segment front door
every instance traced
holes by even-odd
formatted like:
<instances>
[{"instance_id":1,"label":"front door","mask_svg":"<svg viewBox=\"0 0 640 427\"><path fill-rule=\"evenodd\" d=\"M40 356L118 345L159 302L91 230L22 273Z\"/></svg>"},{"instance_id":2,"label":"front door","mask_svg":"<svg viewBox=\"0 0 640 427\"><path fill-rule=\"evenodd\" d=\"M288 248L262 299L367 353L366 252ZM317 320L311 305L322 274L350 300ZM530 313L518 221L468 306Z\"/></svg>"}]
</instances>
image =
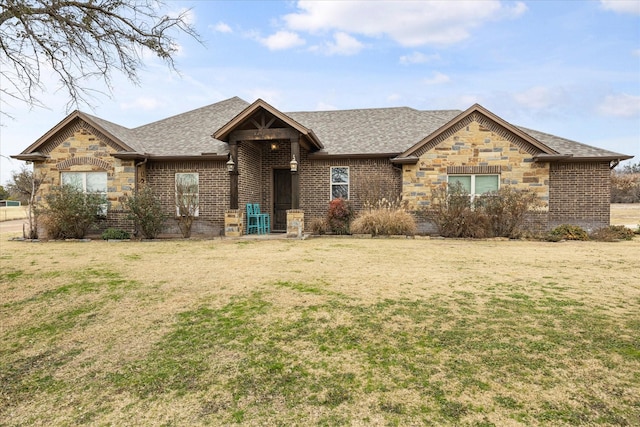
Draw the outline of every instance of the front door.
<instances>
[{"instance_id":1,"label":"front door","mask_svg":"<svg viewBox=\"0 0 640 427\"><path fill-rule=\"evenodd\" d=\"M273 175L274 183L273 187L274 191L274 207L273 211L274 213L273 230L286 231L286 211L290 209L292 205L291 196L291 173L289 169L273 169Z\"/></svg>"}]
</instances>

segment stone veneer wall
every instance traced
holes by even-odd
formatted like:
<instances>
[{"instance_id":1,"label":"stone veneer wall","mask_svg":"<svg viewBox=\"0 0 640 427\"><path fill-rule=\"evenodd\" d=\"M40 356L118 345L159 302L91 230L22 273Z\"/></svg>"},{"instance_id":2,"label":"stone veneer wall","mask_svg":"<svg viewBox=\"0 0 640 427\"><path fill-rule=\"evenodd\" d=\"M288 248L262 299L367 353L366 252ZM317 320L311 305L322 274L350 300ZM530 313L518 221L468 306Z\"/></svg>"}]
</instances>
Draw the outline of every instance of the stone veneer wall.
<instances>
[{"instance_id":1,"label":"stone veneer wall","mask_svg":"<svg viewBox=\"0 0 640 427\"><path fill-rule=\"evenodd\" d=\"M110 155L119 151L119 147L99 131L84 121L78 119L61 131L44 146L39 151L50 156L46 161L34 163L34 171L37 176L44 175L45 179L39 194L46 194L51 188L61 185L61 172L107 172L107 198L109 203L107 219L99 222L99 231L111 227L116 227L131 230L131 223L127 221L122 211L121 200L125 194L130 194L135 188L135 164L133 160L119 160Z\"/></svg>"},{"instance_id":2,"label":"stone veneer wall","mask_svg":"<svg viewBox=\"0 0 640 427\"><path fill-rule=\"evenodd\" d=\"M544 163L534 163L533 154L524 141L515 142L474 120L420 155L418 163L414 165L404 165L403 170L403 183L404 189L403 198L409 202L410 209L417 210L430 204L431 190L437 186L446 185L448 174L480 174L485 173L500 174L500 186L508 185L520 189L534 191L546 206L549 199L549 165Z\"/></svg>"},{"instance_id":3,"label":"stone veneer wall","mask_svg":"<svg viewBox=\"0 0 640 427\"><path fill-rule=\"evenodd\" d=\"M553 228L561 224L577 225L589 231L608 226L610 222L610 193L611 189L610 170L608 162L593 162L589 163L551 163L550 177L549 227Z\"/></svg>"}]
</instances>

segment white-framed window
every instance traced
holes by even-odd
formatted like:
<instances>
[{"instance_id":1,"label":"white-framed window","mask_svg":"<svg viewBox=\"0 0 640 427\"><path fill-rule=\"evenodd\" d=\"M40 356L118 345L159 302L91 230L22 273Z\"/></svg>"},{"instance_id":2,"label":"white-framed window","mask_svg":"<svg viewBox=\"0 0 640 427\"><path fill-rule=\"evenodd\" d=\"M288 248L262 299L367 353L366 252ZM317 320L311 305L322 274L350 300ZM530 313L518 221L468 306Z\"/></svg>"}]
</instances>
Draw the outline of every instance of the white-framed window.
<instances>
[{"instance_id":1,"label":"white-framed window","mask_svg":"<svg viewBox=\"0 0 640 427\"><path fill-rule=\"evenodd\" d=\"M98 172L61 172L61 185L70 185L86 194L91 193L101 195L106 202L107 198L107 172L96 171ZM108 207L108 203L105 203L100 208L99 215L106 215Z\"/></svg>"},{"instance_id":2,"label":"white-framed window","mask_svg":"<svg viewBox=\"0 0 640 427\"><path fill-rule=\"evenodd\" d=\"M330 168L330 192L331 200L338 198L349 199L349 167L345 166L335 166Z\"/></svg>"},{"instance_id":3,"label":"white-framed window","mask_svg":"<svg viewBox=\"0 0 640 427\"><path fill-rule=\"evenodd\" d=\"M191 172L187 173L175 173L176 213L177 216L184 216L188 215L195 216L199 216L199 174L196 172Z\"/></svg>"},{"instance_id":4,"label":"white-framed window","mask_svg":"<svg viewBox=\"0 0 640 427\"><path fill-rule=\"evenodd\" d=\"M499 175L495 174L471 174L467 175L448 175L448 185L455 185L459 183L464 191L470 195L472 202L476 195L477 196L491 192L495 192L499 190Z\"/></svg>"}]
</instances>

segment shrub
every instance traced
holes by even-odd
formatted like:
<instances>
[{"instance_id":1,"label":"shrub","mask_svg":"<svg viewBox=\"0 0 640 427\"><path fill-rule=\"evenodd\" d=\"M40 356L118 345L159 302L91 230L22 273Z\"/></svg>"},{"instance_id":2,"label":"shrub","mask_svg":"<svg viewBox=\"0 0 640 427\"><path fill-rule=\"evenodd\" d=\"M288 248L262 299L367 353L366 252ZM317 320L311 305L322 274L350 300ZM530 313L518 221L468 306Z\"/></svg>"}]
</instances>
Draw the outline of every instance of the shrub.
<instances>
[{"instance_id":1,"label":"shrub","mask_svg":"<svg viewBox=\"0 0 640 427\"><path fill-rule=\"evenodd\" d=\"M503 187L497 191L486 196L477 198L475 210L482 208L487 217L488 224L490 228L488 234L495 237L504 237L515 238L521 236L526 213L533 207L535 207L539 202L534 192L518 190L511 187Z\"/></svg>"},{"instance_id":2,"label":"shrub","mask_svg":"<svg viewBox=\"0 0 640 427\"><path fill-rule=\"evenodd\" d=\"M417 229L415 220L411 214L402 209L386 209L382 208L363 212L352 221L350 229L352 233L361 234L370 234L374 236L381 235L415 235Z\"/></svg>"},{"instance_id":3,"label":"shrub","mask_svg":"<svg viewBox=\"0 0 640 427\"><path fill-rule=\"evenodd\" d=\"M106 202L104 196L96 193L84 193L80 190L68 185L54 188L47 194L44 197L46 204L42 209L43 217L43 223L49 237L54 239L83 238L91 227L95 225L100 214L105 211L104 207Z\"/></svg>"},{"instance_id":4,"label":"shrub","mask_svg":"<svg viewBox=\"0 0 640 427\"><path fill-rule=\"evenodd\" d=\"M136 235L142 234L146 239L153 239L157 237L162 230L166 216L163 212L161 204L159 200L155 195L151 187L145 186L131 196L127 195L123 202L124 208L129 211L127 218L133 221Z\"/></svg>"},{"instance_id":5,"label":"shrub","mask_svg":"<svg viewBox=\"0 0 640 427\"><path fill-rule=\"evenodd\" d=\"M443 185L432 190L431 206L426 210L425 215L427 218L434 222L440 235L445 237L466 238L479 238L488 237L488 219L482 210L477 210L473 209L469 195L464 190L460 182L453 185Z\"/></svg>"},{"instance_id":6,"label":"shrub","mask_svg":"<svg viewBox=\"0 0 640 427\"><path fill-rule=\"evenodd\" d=\"M327 222L324 218L320 218L316 217L316 218L311 219L309 223L309 227L313 235L322 235L326 233L328 228Z\"/></svg>"},{"instance_id":7,"label":"shrub","mask_svg":"<svg viewBox=\"0 0 640 427\"><path fill-rule=\"evenodd\" d=\"M616 226L612 225L612 226L602 228L597 230L591 234L590 238L594 240L603 241L611 241L628 240L632 240L634 236L634 230L631 229L624 226Z\"/></svg>"},{"instance_id":8,"label":"shrub","mask_svg":"<svg viewBox=\"0 0 640 427\"><path fill-rule=\"evenodd\" d=\"M327 214L327 223L329 228L333 233L340 234L349 234L350 223L354 215L353 209L350 202L342 198L335 198L329 204L329 208Z\"/></svg>"},{"instance_id":9,"label":"shrub","mask_svg":"<svg viewBox=\"0 0 640 427\"><path fill-rule=\"evenodd\" d=\"M518 190L511 187L503 187L499 191L476 197L472 199L459 182L452 185L443 185L433 190L430 207L425 210L425 217L434 222L440 235L447 237L478 238L493 237L520 237L523 233L522 228L527 212L538 205L538 200L534 192Z\"/></svg>"},{"instance_id":10,"label":"shrub","mask_svg":"<svg viewBox=\"0 0 640 427\"><path fill-rule=\"evenodd\" d=\"M104 231L101 235L102 240L125 240L130 239L130 233L124 230L112 228L108 228L108 229Z\"/></svg>"},{"instance_id":11,"label":"shrub","mask_svg":"<svg viewBox=\"0 0 640 427\"><path fill-rule=\"evenodd\" d=\"M572 225L564 224L555 228L549 233L548 240L552 241L567 240L583 240L581 241L589 240L589 236L585 230L578 226Z\"/></svg>"},{"instance_id":12,"label":"shrub","mask_svg":"<svg viewBox=\"0 0 640 427\"><path fill-rule=\"evenodd\" d=\"M636 203L640 202L640 173L618 173L614 172L611 176L611 203Z\"/></svg>"}]
</instances>

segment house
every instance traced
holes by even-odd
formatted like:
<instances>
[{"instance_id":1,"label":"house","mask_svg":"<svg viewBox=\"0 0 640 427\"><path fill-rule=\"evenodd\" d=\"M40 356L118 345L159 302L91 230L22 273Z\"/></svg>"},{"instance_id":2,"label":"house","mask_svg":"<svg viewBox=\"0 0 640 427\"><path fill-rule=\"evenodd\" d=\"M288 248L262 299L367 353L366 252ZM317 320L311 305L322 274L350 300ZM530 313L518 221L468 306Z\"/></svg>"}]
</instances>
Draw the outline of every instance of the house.
<instances>
[{"instance_id":1,"label":"house","mask_svg":"<svg viewBox=\"0 0 640 427\"><path fill-rule=\"evenodd\" d=\"M453 110L421 111L407 107L283 113L259 98L252 104L235 97L211 105L131 129L79 111L72 113L14 158L33 162L35 171L46 175L45 192L51 187L69 182L87 191L104 193L109 201L105 226L130 227L121 206L122 197L145 185L152 185L167 212L175 214L175 179L189 178L197 184L199 202L198 217L194 226L194 233L216 233L221 230L231 235L242 233L244 203L260 203L263 210L271 214L271 231L286 231L289 225L325 215L329 201L335 197L348 197L359 210L371 192L404 198L410 210L417 211L430 204L432 188L453 181L461 182L472 194L494 190L506 185L535 191L545 208L530 215L529 225L537 230L546 230L565 222L592 230L609 224L610 170L621 161L632 157L511 124L476 103L465 111ZM168 228L175 227L175 221L169 221ZM422 224L424 230L429 231L429 224Z\"/></svg>"}]
</instances>

